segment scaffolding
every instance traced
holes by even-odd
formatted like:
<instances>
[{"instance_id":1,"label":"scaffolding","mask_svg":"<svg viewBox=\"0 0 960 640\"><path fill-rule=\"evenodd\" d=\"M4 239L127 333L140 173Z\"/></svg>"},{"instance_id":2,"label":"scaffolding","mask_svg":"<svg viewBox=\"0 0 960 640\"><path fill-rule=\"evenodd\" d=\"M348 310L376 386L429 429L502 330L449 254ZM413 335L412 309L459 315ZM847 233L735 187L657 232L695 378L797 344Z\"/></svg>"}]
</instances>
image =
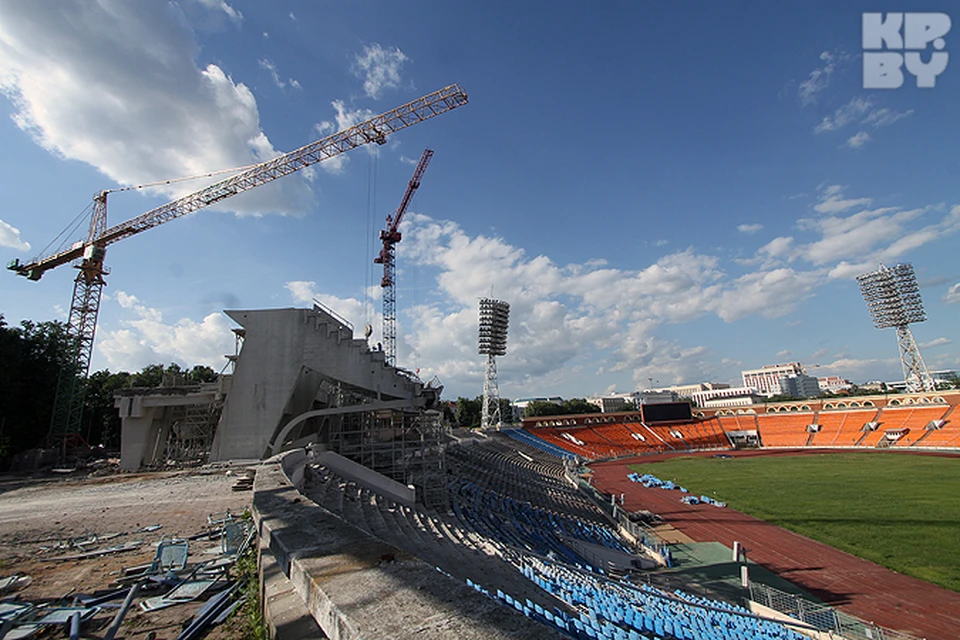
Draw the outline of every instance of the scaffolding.
<instances>
[{"instance_id":1,"label":"scaffolding","mask_svg":"<svg viewBox=\"0 0 960 640\"><path fill-rule=\"evenodd\" d=\"M165 458L170 461L183 462L200 460L205 462L209 457L211 447L224 402L219 400L212 403L171 406L172 420L167 437L165 452Z\"/></svg>"}]
</instances>

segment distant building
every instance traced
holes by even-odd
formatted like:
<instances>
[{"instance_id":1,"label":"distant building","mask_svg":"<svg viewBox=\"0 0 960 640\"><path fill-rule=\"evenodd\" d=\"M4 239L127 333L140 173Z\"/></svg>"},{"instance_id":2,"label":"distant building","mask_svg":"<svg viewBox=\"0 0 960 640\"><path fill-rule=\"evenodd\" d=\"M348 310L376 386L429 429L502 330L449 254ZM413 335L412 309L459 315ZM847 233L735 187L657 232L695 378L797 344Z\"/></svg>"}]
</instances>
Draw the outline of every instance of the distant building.
<instances>
[{"instance_id":1,"label":"distant building","mask_svg":"<svg viewBox=\"0 0 960 640\"><path fill-rule=\"evenodd\" d=\"M609 413L621 411L627 403L633 401L633 394L614 394L612 395L586 398L587 402L599 408L602 413Z\"/></svg>"},{"instance_id":2,"label":"distant building","mask_svg":"<svg viewBox=\"0 0 960 640\"><path fill-rule=\"evenodd\" d=\"M853 386L851 382L839 376L826 376L817 378L819 387L821 392L837 393L850 390Z\"/></svg>"},{"instance_id":3,"label":"distant building","mask_svg":"<svg viewBox=\"0 0 960 640\"><path fill-rule=\"evenodd\" d=\"M677 385L655 388L647 390L653 392L672 392L676 394L678 398L691 398L694 393L705 391L724 389L730 388L729 384L722 383L702 382L698 383Z\"/></svg>"},{"instance_id":4,"label":"distant building","mask_svg":"<svg viewBox=\"0 0 960 640\"><path fill-rule=\"evenodd\" d=\"M788 376L806 375L805 367L799 362L793 362L784 364L766 365L759 369L742 371L743 387L752 387L762 394L769 396L783 394L780 383L781 379Z\"/></svg>"},{"instance_id":5,"label":"distant building","mask_svg":"<svg viewBox=\"0 0 960 640\"><path fill-rule=\"evenodd\" d=\"M691 398L696 406L703 408L735 406L747 406L761 402L763 398L754 387L738 387L694 392Z\"/></svg>"},{"instance_id":6,"label":"distant building","mask_svg":"<svg viewBox=\"0 0 960 640\"><path fill-rule=\"evenodd\" d=\"M817 378L809 375L802 374L785 376L780 379L780 383L781 394L791 396L795 398L809 398L819 396L821 392L819 382Z\"/></svg>"},{"instance_id":7,"label":"distant building","mask_svg":"<svg viewBox=\"0 0 960 640\"><path fill-rule=\"evenodd\" d=\"M522 418L525 410L528 405L533 402L547 402L560 405L564 402L564 398L557 396L553 396L549 397L539 397L523 398L517 399L511 402L512 411L514 418L514 422L519 422Z\"/></svg>"},{"instance_id":8,"label":"distant building","mask_svg":"<svg viewBox=\"0 0 960 640\"><path fill-rule=\"evenodd\" d=\"M680 395L674 391L666 390L648 390L634 394L638 405L644 404L648 405L655 404L663 404L676 402L680 399Z\"/></svg>"}]
</instances>

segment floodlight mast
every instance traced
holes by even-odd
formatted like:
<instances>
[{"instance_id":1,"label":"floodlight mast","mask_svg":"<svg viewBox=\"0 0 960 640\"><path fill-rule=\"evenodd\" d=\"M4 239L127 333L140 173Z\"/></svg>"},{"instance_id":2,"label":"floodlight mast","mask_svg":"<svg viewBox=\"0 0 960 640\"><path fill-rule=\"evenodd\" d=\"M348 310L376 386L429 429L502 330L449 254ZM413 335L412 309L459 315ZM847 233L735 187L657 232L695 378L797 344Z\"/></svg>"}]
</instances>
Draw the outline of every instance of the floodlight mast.
<instances>
[{"instance_id":1,"label":"floodlight mast","mask_svg":"<svg viewBox=\"0 0 960 640\"><path fill-rule=\"evenodd\" d=\"M876 328L881 329L892 327L896 329L906 389L911 392L935 391L935 384L927 369L909 326L912 323L926 321L926 316L912 264L898 264L889 268L881 264L879 270L857 276L857 282Z\"/></svg>"},{"instance_id":2,"label":"floodlight mast","mask_svg":"<svg viewBox=\"0 0 960 640\"><path fill-rule=\"evenodd\" d=\"M479 341L478 339L479 353L487 356L484 384L481 423L482 428L495 427L499 429L502 423L495 356L505 356L506 349L510 304L504 301L484 297L480 302Z\"/></svg>"}]
</instances>

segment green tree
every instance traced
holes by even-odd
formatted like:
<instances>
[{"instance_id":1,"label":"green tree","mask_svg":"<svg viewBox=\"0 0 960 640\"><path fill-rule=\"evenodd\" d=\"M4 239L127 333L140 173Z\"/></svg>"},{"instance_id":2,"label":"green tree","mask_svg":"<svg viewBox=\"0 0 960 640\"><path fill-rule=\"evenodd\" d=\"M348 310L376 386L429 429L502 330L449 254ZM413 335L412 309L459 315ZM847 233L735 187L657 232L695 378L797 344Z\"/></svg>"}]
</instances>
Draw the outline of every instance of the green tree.
<instances>
[{"instance_id":1,"label":"green tree","mask_svg":"<svg viewBox=\"0 0 960 640\"><path fill-rule=\"evenodd\" d=\"M524 410L524 417L535 417L561 415L565 413L563 406L547 401L531 401Z\"/></svg>"},{"instance_id":2,"label":"green tree","mask_svg":"<svg viewBox=\"0 0 960 640\"><path fill-rule=\"evenodd\" d=\"M470 399L462 397L458 397L457 401L456 420L458 426L474 428L479 427L481 422L481 418L482 402L480 398Z\"/></svg>"},{"instance_id":3,"label":"green tree","mask_svg":"<svg viewBox=\"0 0 960 640\"><path fill-rule=\"evenodd\" d=\"M42 441L48 432L59 373L70 353L65 323L57 321L34 322L25 319L18 328L9 326L0 313L0 455L9 455L35 446Z\"/></svg>"},{"instance_id":4,"label":"green tree","mask_svg":"<svg viewBox=\"0 0 960 640\"><path fill-rule=\"evenodd\" d=\"M583 398L574 398L563 402L562 406L564 413L568 415L575 414L599 413L601 410L599 406L589 403Z\"/></svg>"}]
</instances>

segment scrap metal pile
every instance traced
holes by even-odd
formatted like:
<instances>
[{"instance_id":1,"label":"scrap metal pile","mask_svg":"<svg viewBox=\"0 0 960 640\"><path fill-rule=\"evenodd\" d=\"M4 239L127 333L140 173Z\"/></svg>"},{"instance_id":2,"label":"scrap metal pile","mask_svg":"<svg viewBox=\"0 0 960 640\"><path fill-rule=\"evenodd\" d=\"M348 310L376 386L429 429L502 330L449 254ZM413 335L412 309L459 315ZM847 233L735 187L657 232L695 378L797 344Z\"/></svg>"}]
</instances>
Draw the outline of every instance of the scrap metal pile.
<instances>
[{"instance_id":1,"label":"scrap metal pile","mask_svg":"<svg viewBox=\"0 0 960 640\"><path fill-rule=\"evenodd\" d=\"M228 511L223 514L208 516L205 530L187 538L159 539L152 562L123 568L112 573L113 580L103 589L88 593L75 594L73 588L59 598L43 602L22 601L16 593L30 585L31 578L24 575L0 576L0 640L13 640L34 637L59 626L72 639L79 638L83 626L97 627L97 636L109 640L114 638L129 611L135 604L146 614L192 602L206 601L189 620L184 620L177 640L187 640L200 637L207 629L224 621L243 601L244 597L239 595L240 581L232 570L239 559L251 550L255 536L255 528L250 518L237 516ZM139 548L145 542L137 540L118 545L100 546L105 542L124 534L108 534L103 536L89 535L41 548L41 554L70 548L81 552L42 558L44 562L84 561ZM162 525L149 525L131 533L148 533L160 530ZM216 541L217 545L193 550L191 563L191 543L197 547L203 541ZM108 626L103 625L115 609Z\"/></svg>"}]
</instances>

